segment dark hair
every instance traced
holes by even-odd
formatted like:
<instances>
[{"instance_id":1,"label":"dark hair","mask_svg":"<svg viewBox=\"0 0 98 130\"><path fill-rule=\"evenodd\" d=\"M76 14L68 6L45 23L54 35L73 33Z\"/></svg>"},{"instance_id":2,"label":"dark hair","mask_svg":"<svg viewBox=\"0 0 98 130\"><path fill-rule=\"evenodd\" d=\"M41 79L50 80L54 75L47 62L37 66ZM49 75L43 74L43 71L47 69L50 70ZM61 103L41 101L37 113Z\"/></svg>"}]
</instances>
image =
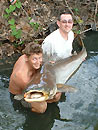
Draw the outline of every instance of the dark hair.
<instances>
[{"instance_id":1,"label":"dark hair","mask_svg":"<svg viewBox=\"0 0 98 130\"><path fill-rule=\"evenodd\" d=\"M60 11L57 19L58 20L60 21L61 19L61 15L64 14L68 14L72 15L72 13L68 10L62 10L64 11Z\"/></svg>"},{"instance_id":2,"label":"dark hair","mask_svg":"<svg viewBox=\"0 0 98 130\"><path fill-rule=\"evenodd\" d=\"M35 54L42 53L42 50L41 45L40 45L32 42L28 44L23 51L23 54L27 54L25 55L30 56L32 54L37 53Z\"/></svg>"}]
</instances>

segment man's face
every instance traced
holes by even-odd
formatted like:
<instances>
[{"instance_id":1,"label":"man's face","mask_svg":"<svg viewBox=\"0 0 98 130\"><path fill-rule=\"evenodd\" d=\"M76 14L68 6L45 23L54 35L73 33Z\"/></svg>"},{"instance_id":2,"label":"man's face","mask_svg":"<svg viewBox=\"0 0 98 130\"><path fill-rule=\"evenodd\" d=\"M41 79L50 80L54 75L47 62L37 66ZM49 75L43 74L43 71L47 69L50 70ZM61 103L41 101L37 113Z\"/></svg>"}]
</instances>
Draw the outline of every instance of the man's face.
<instances>
[{"instance_id":1,"label":"man's face","mask_svg":"<svg viewBox=\"0 0 98 130\"><path fill-rule=\"evenodd\" d=\"M73 23L72 16L69 14L62 14L61 17L60 21L57 21L57 25L59 26L60 30L64 32L64 33L68 33L72 28L73 27Z\"/></svg>"},{"instance_id":2,"label":"man's face","mask_svg":"<svg viewBox=\"0 0 98 130\"><path fill-rule=\"evenodd\" d=\"M42 61L42 53L37 53L39 54L34 53L36 54L31 54L33 55L29 56L28 61L30 65L31 66L35 69L39 69L41 67Z\"/></svg>"}]
</instances>

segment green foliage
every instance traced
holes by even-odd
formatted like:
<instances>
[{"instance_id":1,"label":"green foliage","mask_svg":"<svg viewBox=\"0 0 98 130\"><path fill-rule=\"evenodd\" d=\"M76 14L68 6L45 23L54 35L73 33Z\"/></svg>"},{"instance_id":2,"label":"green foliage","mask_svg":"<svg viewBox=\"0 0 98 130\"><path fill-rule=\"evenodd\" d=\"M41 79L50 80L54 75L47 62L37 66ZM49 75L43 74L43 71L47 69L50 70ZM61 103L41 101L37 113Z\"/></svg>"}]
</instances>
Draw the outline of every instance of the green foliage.
<instances>
[{"instance_id":1,"label":"green foliage","mask_svg":"<svg viewBox=\"0 0 98 130\"><path fill-rule=\"evenodd\" d=\"M8 22L9 24L14 25L15 25L15 19L10 19Z\"/></svg>"},{"instance_id":2,"label":"green foliage","mask_svg":"<svg viewBox=\"0 0 98 130\"><path fill-rule=\"evenodd\" d=\"M34 30L36 31L40 28L41 30L41 25L37 22L31 22L32 18L30 17L28 17L28 19L30 22L29 23Z\"/></svg>"},{"instance_id":3,"label":"green foliage","mask_svg":"<svg viewBox=\"0 0 98 130\"><path fill-rule=\"evenodd\" d=\"M15 27L14 29L13 29L11 34L13 34L11 35L16 37L16 39L20 39L21 37L22 32L19 28L17 31Z\"/></svg>"},{"instance_id":4,"label":"green foliage","mask_svg":"<svg viewBox=\"0 0 98 130\"><path fill-rule=\"evenodd\" d=\"M20 0L17 0L15 4L14 5L10 5L7 9L6 7L4 17L6 19L9 25L8 28L9 26L9 30L12 30L8 32L12 32L9 34L14 37L14 39L17 44L17 46L21 45L25 42L21 41L22 35L22 29L21 28L19 29L16 28L16 23L17 25L15 18L14 17L18 16L17 13L18 12L14 12L22 8L22 2L21 4ZM31 16L30 18L29 15L27 15L28 19L27 17L28 21L28 22L30 25L32 29L33 27L34 31L37 31L42 30L42 26L37 22L31 22L32 20ZM14 15L15 14L17 15ZM19 42L20 41L22 42ZM16 44L15 45L16 47Z\"/></svg>"},{"instance_id":5,"label":"green foliage","mask_svg":"<svg viewBox=\"0 0 98 130\"><path fill-rule=\"evenodd\" d=\"M21 38L22 30L18 29L16 29L15 23L15 19L11 19L7 22L11 25L10 28L12 32L12 34L11 32L12 36L14 36L18 39L20 39Z\"/></svg>"},{"instance_id":6,"label":"green foliage","mask_svg":"<svg viewBox=\"0 0 98 130\"><path fill-rule=\"evenodd\" d=\"M17 44L19 45L23 45L24 43L24 41L21 41Z\"/></svg>"},{"instance_id":7,"label":"green foliage","mask_svg":"<svg viewBox=\"0 0 98 130\"><path fill-rule=\"evenodd\" d=\"M22 30L20 29L16 29L15 20L14 18L9 18L12 17L14 10L15 12L17 8L20 9L22 5L20 1L21 0L17 0L17 1L14 5L10 5L8 9L7 7L5 10L4 18L7 19L8 23L10 26L9 26L11 30L11 35L15 37L17 41L19 39L20 39L22 34ZM23 43L22 40L19 44L20 45L24 44Z\"/></svg>"},{"instance_id":8,"label":"green foliage","mask_svg":"<svg viewBox=\"0 0 98 130\"><path fill-rule=\"evenodd\" d=\"M17 29L16 28L16 26L14 25L10 25L11 30Z\"/></svg>"},{"instance_id":9,"label":"green foliage","mask_svg":"<svg viewBox=\"0 0 98 130\"><path fill-rule=\"evenodd\" d=\"M15 12L16 6L14 5L10 5L9 8L6 8L5 11L7 14L11 14L14 10Z\"/></svg>"},{"instance_id":10,"label":"green foliage","mask_svg":"<svg viewBox=\"0 0 98 130\"><path fill-rule=\"evenodd\" d=\"M5 14L2 16L6 19L8 19L10 15L9 14Z\"/></svg>"},{"instance_id":11,"label":"green foliage","mask_svg":"<svg viewBox=\"0 0 98 130\"><path fill-rule=\"evenodd\" d=\"M81 32L79 29L76 33L76 34L80 34Z\"/></svg>"},{"instance_id":12,"label":"green foliage","mask_svg":"<svg viewBox=\"0 0 98 130\"><path fill-rule=\"evenodd\" d=\"M17 8L21 8L21 2L16 2L16 6Z\"/></svg>"},{"instance_id":13,"label":"green foliage","mask_svg":"<svg viewBox=\"0 0 98 130\"><path fill-rule=\"evenodd\" d=\"M15 37L18 39L22 38L21 37L22 31L23 30L19 29L16 31L16 33Z\"/></svg>"},{"instance_id":14,"label":"green foliage","mask_svg":"<svg viewBox=\"0 0 98 130\"><path fill-rule=\"evenodd\" d=\"M76 29L77 28L74 28L72 29L75 34L81 34L81 31Z\"/></svg>"},{"instance_id":15,"label":"green foliage","mask_svg":"<svg viewBox=\"0 0 98 130\"><path fill-rule=\"evenodd\" d=\"M15 42L13 43L14 47L18 47L19 45L23 45L24 43L24 41L21 41L18 43Z\"/></svg>"},{"instance_id":16,"label":"green foliage","mask_svg":"<svg viewBox=\"0 0 98 130\"><path fill-rule=\"evenodd\" d=\"M33 27L35 31L38 30L38 29L40 25L39 23L35 22L30 22L30 25Z\"/></svg>"},{"instance_id":17,"label":"green foliage","mask_svg":"<svg viewBox=\"0 0 98 130\"><path fill-rule=\"evenodd\" d=\"M10 13L14 11L15 11L16 7L15 5L10 5L9 7L9 11Z\"/></svg>"},{"instance_id":18,"label":"green foliage","mask_svg":"<svg viewBox=\"0 0 98 130\"><path fill-rule=\"evenodd\" d=\"M75 32L76 34L80 34L82 32L79 30L77 31L76 29Z\"/></svg>"},{"instance_id":19,"label":"green foliage","mask_svg":"<svg viewBox=\"0 0 98 130\"><path fill-rule=\"evenodd\" d=\"M75 14L79 14L79 9L77 8L72 9L74 10Z\"/></svg>"}]
</instances>

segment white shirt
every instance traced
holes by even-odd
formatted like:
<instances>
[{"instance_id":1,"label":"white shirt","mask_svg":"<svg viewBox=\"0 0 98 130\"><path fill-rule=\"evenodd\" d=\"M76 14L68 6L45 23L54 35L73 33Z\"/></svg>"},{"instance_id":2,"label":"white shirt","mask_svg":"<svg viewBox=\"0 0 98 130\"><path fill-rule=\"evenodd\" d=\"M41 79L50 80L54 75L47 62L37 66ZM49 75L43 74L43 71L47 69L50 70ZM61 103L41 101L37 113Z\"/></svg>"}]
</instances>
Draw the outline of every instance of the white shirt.
<instances>
[{"instance_id":1,"label":"white shirt","mask_svg":"<svg viewBox=\"0 0 98 130\"><path fill-rule=\"evenodd\" d=\"M44 54L48 55L49 56L56 54L58 57L62 58L66 58L70 56L71 56L72 47L72 43L74 38L74 34L71 30L68 34L68 40L65 40L61 35L59 31L59 29L58 29L52 33L45 38L42 45L43 53Z\"/></svg>"}]
</instances>

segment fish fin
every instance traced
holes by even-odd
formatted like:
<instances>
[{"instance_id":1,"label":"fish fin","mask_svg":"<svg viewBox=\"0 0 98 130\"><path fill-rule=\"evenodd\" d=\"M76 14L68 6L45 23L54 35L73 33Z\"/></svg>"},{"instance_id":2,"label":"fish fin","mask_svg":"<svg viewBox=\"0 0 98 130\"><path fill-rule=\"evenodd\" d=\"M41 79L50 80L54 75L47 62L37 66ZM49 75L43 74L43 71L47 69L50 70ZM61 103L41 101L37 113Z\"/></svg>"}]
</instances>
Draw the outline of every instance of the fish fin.
<instances>
[{"instance_id":1,"label":"fish fin","mask_svg":"<svg viewBox=\"0 0 98 130\"><path fill-rule=\"evenodd\" d=\"M19 95L15 95L14 98L16 100L21 100L25 97L21 94Z\"/></svg>"},{"instance_id":2,"label":"fish fin","mask_svg":"<svg viewBox=\"0 0 98 130\"><path fill-rule=\"evenodd\" d=\"M56 84L57 86L57 92L77 92L77 89L69 85L61 84Z\"/></svg>"}]
</instances>

